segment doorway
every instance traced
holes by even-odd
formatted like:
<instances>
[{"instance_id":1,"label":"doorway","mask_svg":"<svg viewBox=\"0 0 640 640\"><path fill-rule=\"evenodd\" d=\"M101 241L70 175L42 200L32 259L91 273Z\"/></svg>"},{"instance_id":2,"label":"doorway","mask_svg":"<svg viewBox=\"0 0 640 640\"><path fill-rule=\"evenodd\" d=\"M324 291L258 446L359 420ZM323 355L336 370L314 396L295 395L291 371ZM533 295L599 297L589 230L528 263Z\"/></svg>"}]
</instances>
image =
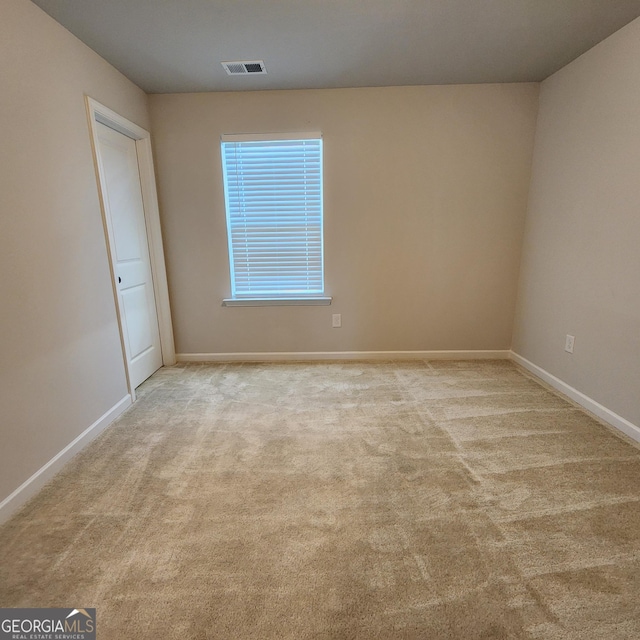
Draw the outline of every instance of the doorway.
<instances>
[{"instance_id":1,"label":"doorway","mask_svg":"<svg viewBox=\"0 0 640 640\"><path fill-rule=\"evenodd\" d=\"M165 268L149 133L87 96L87 105L101 205L124 361L129 391L135 401L135 388L162 366L176 364Z\"/></svg>"}]
</instances>

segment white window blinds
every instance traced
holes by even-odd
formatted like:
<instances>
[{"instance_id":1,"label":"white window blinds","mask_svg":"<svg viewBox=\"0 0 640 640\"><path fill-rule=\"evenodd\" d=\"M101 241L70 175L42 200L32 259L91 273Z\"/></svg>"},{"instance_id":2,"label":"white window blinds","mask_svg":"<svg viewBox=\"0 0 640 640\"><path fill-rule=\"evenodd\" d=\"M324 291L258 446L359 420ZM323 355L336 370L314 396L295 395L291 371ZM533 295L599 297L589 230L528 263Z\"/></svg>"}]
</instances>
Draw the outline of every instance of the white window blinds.
<instances>
[{"instance_id":1,"label":"white window blinds","mask_svg":"<svg viewBox=\"0 0 640 640\"><path fill-rule=\"evenodd\" d=\"M266 138L262 136L222 136L222 153L232 294L234 298L248 297L267 298L324 295L323 263L322 141L319 134L300 134Z\"/></svg>"}]
</instances>

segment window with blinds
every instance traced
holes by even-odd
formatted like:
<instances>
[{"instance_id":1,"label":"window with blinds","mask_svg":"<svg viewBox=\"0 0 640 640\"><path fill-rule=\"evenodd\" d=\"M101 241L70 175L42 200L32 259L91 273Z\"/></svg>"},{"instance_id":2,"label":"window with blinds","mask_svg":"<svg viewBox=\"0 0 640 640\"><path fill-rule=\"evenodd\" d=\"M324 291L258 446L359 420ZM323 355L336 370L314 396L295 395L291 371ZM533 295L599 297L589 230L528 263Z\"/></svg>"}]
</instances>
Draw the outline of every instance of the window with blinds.
<instances>
[{"instance_id":1,"label":"window with blinds","mask_svg":"<svg viewBox=\"0 0 640 640\"><path fill-rule=\"evenodd\" d=\"M323 249L322 140L320 134L296 134L283 136L223 136L221 142L232 294L232 298L290 298L324 296Z\"/></svg>"}]
</instances>

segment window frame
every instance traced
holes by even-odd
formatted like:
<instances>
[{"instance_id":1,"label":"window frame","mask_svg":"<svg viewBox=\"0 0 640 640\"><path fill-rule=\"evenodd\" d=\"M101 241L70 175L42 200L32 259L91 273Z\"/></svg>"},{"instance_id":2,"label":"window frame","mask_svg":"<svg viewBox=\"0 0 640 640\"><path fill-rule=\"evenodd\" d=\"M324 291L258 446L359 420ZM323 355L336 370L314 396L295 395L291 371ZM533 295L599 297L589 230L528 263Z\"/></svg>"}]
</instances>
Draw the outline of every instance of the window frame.
<instances>
[{"instance_id":1,"label":"window frame","mask_svg":"<svg viewBox=\"0 0 640 640\"><path fill-rule=\"evenodd\" d=\"M223 299L223 306L272 306L327 305L331 304L332 298L326 295L326 290L324 278L324 192L323 169L323 138L321 132L294 132L292 133L223 134L220 139L220 144L227 239L229 272L231 292L231 297ZM225 143L241 143L301 141L304 140L320 140L320 272L322 291L309 293L302 292L260 295L255 292L242 293L238 294L236 290L237 285L234 258L231 215L227 174L228 168L225 156Z\"/></svg>"}]
</instances>

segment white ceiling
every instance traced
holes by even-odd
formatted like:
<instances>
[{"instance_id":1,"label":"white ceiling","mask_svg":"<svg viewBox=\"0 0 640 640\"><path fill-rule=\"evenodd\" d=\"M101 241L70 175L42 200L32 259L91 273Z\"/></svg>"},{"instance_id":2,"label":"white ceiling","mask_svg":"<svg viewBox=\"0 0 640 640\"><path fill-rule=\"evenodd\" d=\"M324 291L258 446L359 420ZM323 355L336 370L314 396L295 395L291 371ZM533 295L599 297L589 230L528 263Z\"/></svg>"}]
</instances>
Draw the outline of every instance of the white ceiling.
<instances>
[{"instance_id":1,"label":"white ceiling","mask_svg":"<svg viewBox=\"0 0 640 640\"><path fill-rule=\"evenodd\" d=\"M32 0L148 93L472 83L541 81L640 14L640 0ZM220 63L224 61L264 59L267 75L228 77Z\"/></svg>"}]
</instances>

